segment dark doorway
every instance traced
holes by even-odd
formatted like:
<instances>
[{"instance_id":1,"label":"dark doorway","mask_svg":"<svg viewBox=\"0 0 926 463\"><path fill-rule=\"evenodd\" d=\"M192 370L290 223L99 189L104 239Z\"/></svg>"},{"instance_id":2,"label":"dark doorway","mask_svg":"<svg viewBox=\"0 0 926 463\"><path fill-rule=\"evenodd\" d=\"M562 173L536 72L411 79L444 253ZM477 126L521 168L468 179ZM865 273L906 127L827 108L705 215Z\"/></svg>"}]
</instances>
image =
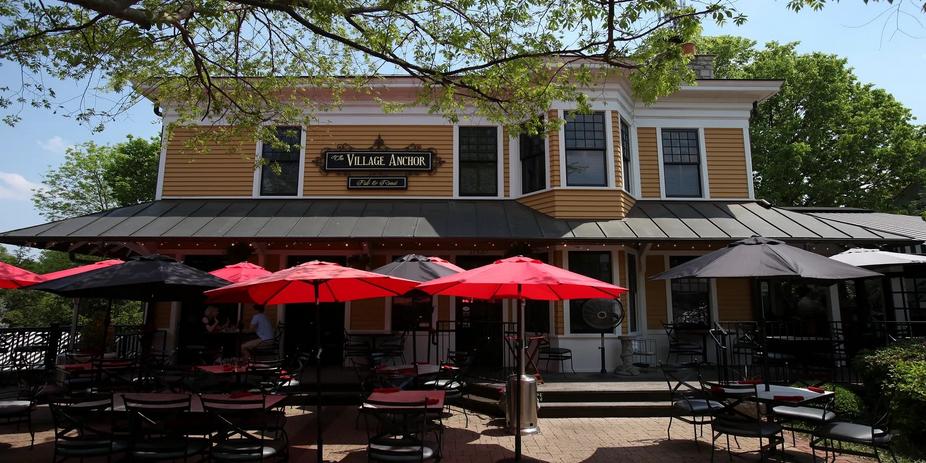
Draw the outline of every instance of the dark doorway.
<instances>
[{"instance_id":1,"label":"dark doorway","mask_svg":"<svg viewBox=\"0 0 926 463\"><path fill-rule=\"evenodd\" d=\"M313 352L316 340L315 315L316 308L315 304L287 304L285 310L285 324L284 347L288 354L300 352ZM322 303L320 317L322 336L322 365L341 365L343 361L343 348L345 327L344 323L345 307L343 303ZM346 265L346 256L289 256L286 263L287 268L314 260L319 260Z\"/></svg>"},{"instance_id":2,"label":"dark doorway","mask_svg":"<svg viewBox=\"0 0 926 463\"><path fill-rule=\"evenodd\" d=\"M497 369L503 367L505 345L504 344L503 306L501 301L484 301L465 298L456 298L456 351L471 352L475 354L475 365L489 369ZM488 264L497 260L497 256L466 255L457 257L455 264L467 270Z\"/></svg>"},{"instance_id":3,"label":"dark doorway","mask_svg":"<svg viewBox=\"0 0 926 463\"><path fill-rule=\"evenodd\" d=\"M234 357L238 355L238 339L235 334L218 332L211 334L207 333L203 320L207 304L203 301L195 302L185 301L181 303L177 330L178 344L181 348L180 353L184 360L191 362L212 362L221 357ZM188 255L183 260L184 264L206 272L212 271L220 268L227 264L227 258L223 255ZM238 325L238 304L218 304L219 313L216 317L222 326L227 326L230 330Z\"/></svg>"}]
</instances>

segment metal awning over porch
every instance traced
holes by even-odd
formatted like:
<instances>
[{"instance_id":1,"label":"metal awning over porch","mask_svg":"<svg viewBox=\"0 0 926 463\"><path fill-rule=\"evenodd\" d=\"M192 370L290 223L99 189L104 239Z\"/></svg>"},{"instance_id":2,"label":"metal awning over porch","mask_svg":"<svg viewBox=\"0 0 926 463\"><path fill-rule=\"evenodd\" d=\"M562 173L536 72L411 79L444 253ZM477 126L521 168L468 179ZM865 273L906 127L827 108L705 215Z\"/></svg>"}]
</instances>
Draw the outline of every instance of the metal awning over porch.
<instances>
[{"instance_id":1,"label":"metal awning over porch","mask_svg":"<svg viewBox=\"0 0 926 463\"><path fill-rule=\"evenodd\" d=\"M579 241L597 240L650 242L687 240L729 241L757 235L795 241L883 242L906 243L922 241L922 237L860 223L850 224L752 201L638 201L626 218L619 220L565 220L552 218L513 200L307 199L165 199L0 233L2 243L75 251L75 242L149 242L161 240L229 240L418 239L465 239Z\"/></svg>"}]
</instances>

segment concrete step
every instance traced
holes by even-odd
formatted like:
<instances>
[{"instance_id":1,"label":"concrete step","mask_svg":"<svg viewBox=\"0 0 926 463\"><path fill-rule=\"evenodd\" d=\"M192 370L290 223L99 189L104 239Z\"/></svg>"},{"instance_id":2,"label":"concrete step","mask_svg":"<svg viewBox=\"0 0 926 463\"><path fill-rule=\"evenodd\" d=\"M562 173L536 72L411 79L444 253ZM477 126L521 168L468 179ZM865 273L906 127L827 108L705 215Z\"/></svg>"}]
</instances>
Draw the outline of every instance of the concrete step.
<instances>
[{"instance_id":1,"label":"concrete step","mask_svg":"<svg viewBox=\"0 0 926 463\"><path fill-rule=\"evenodd\" d=\"M499 404L499 399L492 399L472 394L468 394L464 396L462 403L464 407L478 413L494 417L503 417L504 413Z\"/></svg>"},{"instance_id":2,"label":"concrete step","mask_svg":"<svg viewBox=\"0 0 926 463\"><path fill-rule=\"evenodd\" d=\"M544 402L550 402L557 403L564 402L583 403L606 402L649 402L668 401L670 397L669 393L665 390L614 390L610 391L600 390L542 390L540 393Z\"/></svg>"},{"instance_id":3,"label":"concrete step","mask_svg":"<svg viewBox=\"0 0 926 463\"><path fill-rule=\"evenodd\" d=\"M540 418L606 417L660 417L671 416L672 409L667 401L633 401L629 402L542 402L538 412Z\"/></svg>"}]
</instances>

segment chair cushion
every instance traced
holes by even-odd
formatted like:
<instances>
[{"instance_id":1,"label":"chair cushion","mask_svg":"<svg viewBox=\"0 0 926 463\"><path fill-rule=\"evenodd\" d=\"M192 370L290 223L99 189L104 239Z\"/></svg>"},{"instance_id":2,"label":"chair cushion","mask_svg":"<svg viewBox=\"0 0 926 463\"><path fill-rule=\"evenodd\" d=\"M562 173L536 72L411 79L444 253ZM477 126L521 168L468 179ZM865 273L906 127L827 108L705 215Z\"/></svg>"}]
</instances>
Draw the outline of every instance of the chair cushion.
<instances>
[{"instance_id":1,"label":"chair cushion","mask_svg":"<svg viewBox=\"0 0 926 463\"><path fill-rule=\"evenodd\" d=\"M175 439L157 439L135 444L131 452L132 457L138 459L155 459L159 460L172 459L179 459L205 452L209 446L209 441L206 439L184 439L186 442L179 442Z\"/></svg>"},{"instance_id":2,"label":"chair cushion","mask_svg":"<svg viewBox=\"0 0 926 463\"><path fill-rule=\"evenodd\" d=\"M253 461L261 458L266 459L271 458L281 453L284 446L282 442L266 440L262 442L240 439L238 440L229 440L219 443L212 448L211 455L212 459L216 460L233 461Z\"/></svg>"},{"instance_id":3,"label":"chair cushion","mask_svg":"<svg viewBox=\"0 0 926 463\"><path fill-rule=\"evenodd\" d=\"M836 415L834 412L818 408L802 406L791 406L781 405L772 408L773 413L778 416L790 419L804 421L821 423L830 421L834 419Z\"/></svg>"},{"instance_id":4,"label":"chair cushion","mask_svg":"<svg viewBox=\"0 0 926 463\"><path fill-rule=\"evenodd\" d=\"M734 420L721 418L714 420L712 427L715 432L737 436L748 437L769 437L780 433L782 430L781 426L776 423Z\"/></svg>"},{"instance_id":5,"label":"chair cushion","mask_svg":"<svg viewBox=\"0 0 926 463\"><path fill-rule=\"evenodd\" d=\"M371 443L368 448L368 455L370 460L383 461L417 461L430 459L434 457L434 450L428 446L414 445L391 445L383 443Z\"/></svg>"},{"instance_id":6,"label":"chair cushion","mask_svg":"<svg viewBox=\"0 0 926 463\"><path fill-rule=\"evenodd\" d=\"M678 400L673 403L673 407L684 412L692 414L705 414L722 410L725 406L720 402L703 399L689 399L687 400Z\"/></svg>"},{"instance_id":7,"label":"chair cushion","mask_svg":"<svg viewBox=\"0 0 926 463\"><path fill-rule=\"evenodd\" d=\"M9 416L14 416L26 413L31 409L31 402L27 400L2 400L0 403L0 417Z\"/></svg>"},{"instance_id":8,"label":"chair cushion","mask_svg":"<svg viewBox=\"0 0 926 463\"><path fill-rule=\"evenodd\" d=\"M867 425L845 422L830 422L819 427L815 430L814 434L818 436L836 440L860 443L886 444L891 441L892 435L881 430ZM874 439L871 438L874 433Z\"/></svg>"},{"instance_id":9,"label":"chair cushion","mask_svg":"<svg viewBox=\"0 0 926 463\"><path fill-rule=\"evenodd\" d=\"M438 379L436 380L430 380L423 383L424 386L445 390L460 390L466 385L459 381L451 379Z\"/></svg>"},{"instance_id":10,"label":"chair cushion","mask_svg":"<svg viewBox=\"0 0 926 463\"><path fill-rule=\"evenodd\" d=\"M79 457L102 456L126 451L128 448L128 442L117 440L113 441L105 440L69 440L67 441L58 441L56 444L56 451L59 455Z\"/></svg>"}]
</instances>

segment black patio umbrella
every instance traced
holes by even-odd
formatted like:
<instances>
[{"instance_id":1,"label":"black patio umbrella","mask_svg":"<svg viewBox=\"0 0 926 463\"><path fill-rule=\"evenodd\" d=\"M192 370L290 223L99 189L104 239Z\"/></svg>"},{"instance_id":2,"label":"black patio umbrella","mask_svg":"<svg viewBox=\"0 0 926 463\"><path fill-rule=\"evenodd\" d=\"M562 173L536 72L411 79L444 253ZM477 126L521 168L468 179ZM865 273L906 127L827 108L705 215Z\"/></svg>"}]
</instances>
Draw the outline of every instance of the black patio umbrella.
<instances>
[{"instance_id":1,"label":"black patio umbrella","mask_svg":"<svg viewBox=\"0 0 926 463\"><path fill-rule=\"evenodd\" d=\"M755 236L734 242L723 248L684 263L652 277L655 280L683 278L803 278L821 280L837 280L876 277L881 274L843 263L827 257L786 244L778 240Z\"/></svg>"},{"instance_id":2,"label":"black patio umbrella","mask_svg":"<svg viewBox=\"0 0 926 463\"><path fill-rule=\"evenodd\" d=\"M424 282L459 273L454 266L438 262L429 257L415 254L409 254L398 258L392 262L371 271L372 272L390 276L397 277L420 282ZM413 351L413 362L417 364L417 335L413 333L412 337ZM413 292L422 296L431 297L422 291L412 290L409 295L414 296ZM416 324L421 322L416 319ZM428 357L430 357L430 349Z\"/></svg>"},{"instance_id":3,"label":"black patio umbrella","mask_svg":"<svg viewBox=\"0 0 926 463\"><path fill-rule=\"evenodd\" d=\"M682 278L759 278L763 279L798 278L831 281L846 280L882 276L878 273L846 264L812 252L788 245L781 241L757 236L731 243L725 247L694 259L650 278L654 280L664 280ZM760 334L764 344L765 307L760 310ZM767 369L765 359L762 368ZM767 370L764 375L767 383Z\"/></svg>"},{"instance_id":4,"label":"black patio umbrella","mask_svg":"<svg viewBox=\"0 0 926 463\"><path fill-rule=\"evenodd\" d=\"M151 255L133 258L121 264L64 277L30 286L30 289L40 290L71 298L97 298L141 301L146 303L145 320L148 319L148 303L163 301L204 300L203 291L229 285L227 281L181 263L170 257L159 255ZM104 322L104 330L108 329L110 313Z\"/></svg>"}]
</instances>

